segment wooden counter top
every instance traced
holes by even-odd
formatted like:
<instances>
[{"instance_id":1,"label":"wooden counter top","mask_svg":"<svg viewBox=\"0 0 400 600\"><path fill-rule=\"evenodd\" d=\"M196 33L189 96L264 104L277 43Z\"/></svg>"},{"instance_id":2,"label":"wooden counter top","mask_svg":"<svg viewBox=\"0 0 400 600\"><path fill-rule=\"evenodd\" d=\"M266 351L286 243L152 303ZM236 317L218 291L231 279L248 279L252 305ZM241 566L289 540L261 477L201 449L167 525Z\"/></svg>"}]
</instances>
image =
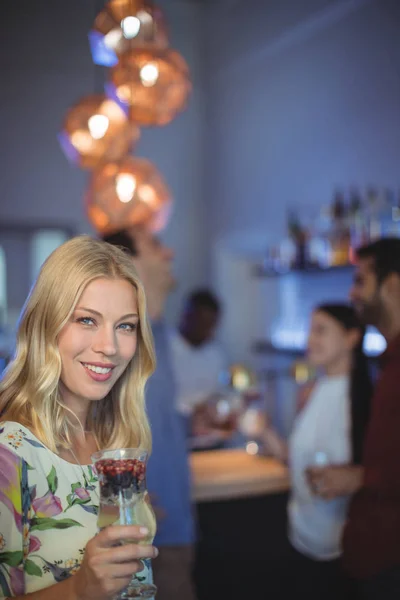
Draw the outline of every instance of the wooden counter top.
<instances>
[{"instance_id":1,"label":"wooden counter top","mask_svg":"<svg viewBox=\"0 0 400 600\"><path fill-rule=\"evenodd\" d=\"M217 450L192 453L190 458L193 481L193 499L197 502L201 502L234 499L287 491L289 487L289 480L287 467L273 458L258 456L252 456L242 449L230 449L228 450Z\"/></svg>"}]
</instances>

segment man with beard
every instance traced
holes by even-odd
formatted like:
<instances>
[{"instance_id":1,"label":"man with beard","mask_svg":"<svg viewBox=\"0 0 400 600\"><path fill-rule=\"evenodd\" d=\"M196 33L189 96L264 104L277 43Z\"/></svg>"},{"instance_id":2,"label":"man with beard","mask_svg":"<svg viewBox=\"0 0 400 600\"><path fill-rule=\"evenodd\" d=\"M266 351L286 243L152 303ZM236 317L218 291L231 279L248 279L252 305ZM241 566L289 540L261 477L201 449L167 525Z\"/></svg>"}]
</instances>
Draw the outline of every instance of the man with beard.
<instances>
[{"instance_id":1,"label":"man with beard","mask_svg":"<svg viewBox=\"0 0 400 600\"><path fill-rule=\"evenodd\" d=\"M343 558L344 566L355 582L359 598L373 600L391 600L400 598L400 239L388 238L379 240L358 250L356 270L350 296L355 307L364 323L376 327L386 339L387 348L380 360L381 369L372 401L372 409L365 442L361 466L339 466L313 469L313 481L325 498L353 494L343 541Z\"/></svg>"}]
</instances>

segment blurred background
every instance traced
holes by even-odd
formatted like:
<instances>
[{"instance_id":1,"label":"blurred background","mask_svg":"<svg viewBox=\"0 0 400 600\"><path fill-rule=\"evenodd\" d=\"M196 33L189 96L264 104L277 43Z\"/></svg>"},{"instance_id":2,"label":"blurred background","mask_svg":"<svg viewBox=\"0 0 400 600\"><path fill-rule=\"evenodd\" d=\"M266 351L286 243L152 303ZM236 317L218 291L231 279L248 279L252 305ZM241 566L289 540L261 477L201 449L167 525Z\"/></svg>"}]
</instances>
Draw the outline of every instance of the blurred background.
<instances>
[{"instance_id":1,"label":"blurred background","mask_svg":"<svg viewBox=\"0 0 400 600\"><path fill-rule=\"evenodd\" d=\"M226 359L210 404L219 435L203 438L200 429L192 448L246 447L248 455L259 453L258 438L263 425L257 417L267 414L280 434L287 438L294 420L297 389L315 376L303 357L312 309L321 302L346 301L353 276L354 247L382 236L400 236L400 38L400 2L392 0L157 0L170 39L161 43L161 53L167 44L178 53L176 70L161 77L160 54L150 59L150 72L134 72L142 93L163 84L158 101L164 104L163 90L181 85L182 96L163 122L149 121L133 113L131 101L118 77L133 77L132 63L121 75L113 49L113 28L96 21L106 5L102 0L22 0L0 4L0 124L1 138L0 185L0 370L13 354L16 325L21 308L44 260L59 245L76 234L104 234L117 202L114 230L126 227L120 203L132 208L136 182L129 173L120 185L102 169L122 159L112 144L95 158L87 151L112 132L109 119L103 131L91 129L89 115L98 117L102 109L93 105L86 114L80 103L86 96L107 94L116 101L113 109L129 138L124 155L150 160L162 187L146 188L152 199L171 207L158 224L156 233L174 252L174 271L179 285L168 300L167 320L172 329L177 326L184 300L193 289L212 289L222 308L215 335ZM386 345L377 331L369 330L364 347L372 362ZM209 495L198 483L195 494L198 502L232 499L226 491ZM260 472L256 471L251 492L241 480L235 496L261 493L255 484ZM277 489L286 493L288 484L285 471ZM125 29L125 40L134 45L135 31ZM203 474L218 464L210 461ZM79 132L77 121L87 118Z\"/></svg>"},{"instance_id":2,"label":"blurred background","mask_svg":"<svg viewBox=\"0 0 400 600\"><path fill-rule=\"evenodd\" d=\"M171 44L188 63L192 88L185 110L164 127L144 127L134 153L151 160L169 186L173 200L172 216L160 235L175 252L175 271L179 284L168 305L168 319L175 324L184 295L198 285L213 287L225 307L218 334L231 362L245 363L261 372L286 363L281 351L291 353L303 349L311 307L322 300L345 299L352 274L346 267L329 271L325 267L347 264L349 255L332 254L332 236L326 246L327 234L345 226L358 239L366 229L371 237L381 233L384 226L396 232L400 191L398 172L400 109L400 46L397 38L400 10L397 0L161 0L156 4L163 10ZM0 305L3 359L9 354L15 323L29 289L44 259L57 245L72 235L95 231L87 217L84 201L89 174L66 159L58 139L67 110L85 95L102 93L108 70L93 63L88 37L95 19L105 4L100 1L22 0L17 3L3 3L1 10L1 120L2 142L0 220ZM291 272L296 262L294 246L302 236L314 242L308 250L309 263L324 268L311 274ZM376 336L368 339L371 353L381 350L383 341ZM395 219L387 226L388 212Z\"/></svg>"}]
</instances>

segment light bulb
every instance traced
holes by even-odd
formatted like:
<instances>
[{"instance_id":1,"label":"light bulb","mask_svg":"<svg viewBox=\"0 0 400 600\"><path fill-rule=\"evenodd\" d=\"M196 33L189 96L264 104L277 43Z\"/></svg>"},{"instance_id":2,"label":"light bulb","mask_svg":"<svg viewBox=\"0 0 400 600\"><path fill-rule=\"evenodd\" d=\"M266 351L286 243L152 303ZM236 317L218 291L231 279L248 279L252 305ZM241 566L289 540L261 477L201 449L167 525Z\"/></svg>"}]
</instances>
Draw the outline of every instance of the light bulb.
<instances>
[{"instance_id":1,"label":"light bulb","mask_svg":"<svg viewBox=\"0 0 400 600\"><path fill-rule=\"evenodd\" d=\"M91 135L95 140L103 138L107 131L109 126L109 119L104 115L96 114L89 118L88 123L88 127Z\"/></svg>"},{"instance_id":2,"label":"light bulb","mask_svg":"<svg viewBox=\"0 0 400 600\"><path fill-rule=\"evenodd\" d=\"M156 83L159 76L159 71L158 67L156 63L149 62L144 65L140 70L140 77L142 84L146 87L152 87Z\"/></svg>"},{"instance_id":3,"label":"light bulb","mask_svg":"<svg viewBox=\"0 0 400 600\"><path fill-rule=\"evenodd\" d=\"M126 173L121 173L116 178L116 192L118 197L121 202L126 203L130 202L133 198L135 192L136 186L136 180L134 176Z\"/></svg>"},{"instance_id":4,"label":"light bulb","mask_svg":"<svg viewBox=\"0 0 400 600\"><path fill-rule=\"evenodd\" d=\"M255 441L251 441L246 444L246 451L248 454L253 456L258 454L259 450L259 447L258 445Z\"/></svg>"},{"instance_id":5,"label":"light bulb","mask_svg":"<svg viewBox=\"0 0 400 600\"><path fill-rule=\"evenodd\" d=\"M77 130L71 134L71 144L75 147L77 151L83 154L87 154L92 148L93 143L93 139L87 131Z\"/></svg>"},{"instance_id":6,"label":"light bulb","mask_svg":"<svg viewBox=\"0 0 400 600\"><path fill-rule=\"evenodd\" d=\"M117 29L113 29L107 33L104 37L104 43L107 48L111 50L115 50L115 49L118 45L121 39L122 35L120 28L115 28Z\"/></svg>"},{"instance_id":7,"label":"light bulb","mask_svg":"<svg viewBox=\"0 0 400 600\"><path fill-rule=\"evenodd\" d=\"M157 199L156 194L154 190L154 188L147 184L142 184L139 189L138 191L140 198L141 201L147 204L152 207L156 207L157 205Z\"/></svg>"},{"instance_id":8,"label":"light bulb","mask_svg":"<svg viewBox=\"0 0 400 600\"><path fill-rule=\"evenodd\" d=\"M119 100L124 103L129 103L131 96L131 90L129 85L125 84L119 86L116 90L116 94Z\"/></svg>"},{"instance_id":9,"label":"light bulb","mask_svg":"<svg viewBox=\"0 0 400 600\"><path fill-rule=\"evenodd\" d=\"M243 391L244 390L249 387L250 383L250 381L249 374L245 371L239 371L233 374L233 385L235 389Z\"/></svg>"},{"instance_id":10,"label":"light bulb","mask_svg":"<svg viewBox=\"0 0 400 600\"><path fill-rule=\"evenodd\" d=\"M137 17L140 21L142 25L143 24L151 25L153 21L151 14L144 10L139 10L137 13Z\"/></svg>"},{"instance_id":11,"label":"light bulb","mask_svg":"<svg viewBox=\"0 0 400 600\"><path fill-rule=\"evenodd\" d=\"M141 26L141 21L135 16L128 16L121 21L121 27L123 34L126 39L131 39L135 38L138 34Z\"/></svg>"}]
</instances>

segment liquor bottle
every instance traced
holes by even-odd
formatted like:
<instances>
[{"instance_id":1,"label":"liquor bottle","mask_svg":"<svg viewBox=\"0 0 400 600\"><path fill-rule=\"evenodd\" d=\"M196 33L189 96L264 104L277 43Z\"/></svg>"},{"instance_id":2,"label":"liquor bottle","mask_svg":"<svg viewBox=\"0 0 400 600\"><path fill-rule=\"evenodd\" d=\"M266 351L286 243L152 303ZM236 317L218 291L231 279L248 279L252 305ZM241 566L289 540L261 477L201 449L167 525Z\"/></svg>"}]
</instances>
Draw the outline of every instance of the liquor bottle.
<instances>
[{"instance_id":1,"label":"liquor bottle","mask_svg":"<svg viewBox=\"0 0 400 600\"><path fill-rule=\"evenodd\" d=\"M332 257L332 252L330 236L332 225L332 216L330 207L323 206L320 210L318 216L313 225L307 245L307 260L310 265L321 268L327 268L331 265Z\"/></svg>"},{"instance_id":2,"label":"liquor bottle","mask_svg":"<svg viewBox=\"0 0 400 600\"><path fill-rule=\"evenodd\" d=\"M368 224L364 206L363 206L361 194L357 188L354 186L350 188L349 197L349 217L350 243L353 250L368 243L369 238L368 231Z\"/></svg>"},{"instance_id":3,"label":"liquor bottle","mask_svg":"<svg viewBox=\"0 0 400 600\"><path fill-rule=\"evenodd\" d=\"M398 225L394 219L396 212L394 209L396 208L396 201L394 192L389 188L383 189L382 197L382 201L378 215L379 215L380 227L380 232L382 237L390 237L397 236Z\"/></svg>"},{"instance_id":4,"label":"liquor bottle","mask_svg":"<svg viewBox=\"0 0 400 600\"><path fill-rule=\"evenodd\" d=\"M379 212L381 207L381 203L379 195L377 191L373 186L368 186L366 194L366 203L368 223L368 234L369 242L372 242L380 238L382 234L381 228L381 224L379 218Z\"/></svg>"},{"instance_id":5,"label":"liquor bottle","mask_svg":"<svg viewBox=\"0 0 400 600\"><path fill-rule=\"evenodd\" d=\"M288 217L288 229L290 237L292 238L295 244L296 248L296 255L294 267L297 269L303 270L307 268L306 253L306 245L307 235L305 229L301 225L299 219L297 215L294 211L290 211Z\"/></svg>"},{"instance_id":6,"label":"liquor bottle","mask_svg":"<svg viewBox=\"0 0 400 600\"><path fill-rule=\"evenodd\" d=\"M339 190L336 190L334 197L332 208L333 216L332 247L332 264L336 266L348 264L349 260L350 246L350 233L348 228L347 209L343 192Z\"/></svg>"}]
</instances>

